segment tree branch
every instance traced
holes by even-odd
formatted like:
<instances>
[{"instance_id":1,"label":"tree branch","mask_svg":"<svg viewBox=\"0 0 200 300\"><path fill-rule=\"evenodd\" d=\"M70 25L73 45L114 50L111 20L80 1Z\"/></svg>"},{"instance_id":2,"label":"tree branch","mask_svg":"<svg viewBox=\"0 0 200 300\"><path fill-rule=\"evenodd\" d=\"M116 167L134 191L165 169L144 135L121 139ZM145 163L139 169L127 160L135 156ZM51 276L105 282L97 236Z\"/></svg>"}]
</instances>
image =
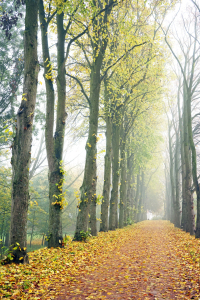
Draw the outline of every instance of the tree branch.
<instances>
[{"instance_id":1,"label":"tree branch","mask_svg":"<svg viewBox=\"0 0 200 300\"><path fill-rule=\"evenodd\" d=\"M74 76L67 73L66 74L67 76L74 79L79 85L81 89L81 90L85 97L89 105L90 107L91 105L90 100L85 91L82 84L78 78Z\"/></svg>"},{"instance_id":2,"label":"tree branch","mask_svg":"<svg viewBox=\"0 0 200 300\"><path fill-rule=\"evenodd\" d=\"M101 81L103 80L107 73L109 69L116 65L124 56L135 48L143 45L147 43L148 42L143 42L143 43L135 45L132 47L120 57L111 65L108 67L104 73L105 74L101 77Z\"/></svg>"}]
</instances>

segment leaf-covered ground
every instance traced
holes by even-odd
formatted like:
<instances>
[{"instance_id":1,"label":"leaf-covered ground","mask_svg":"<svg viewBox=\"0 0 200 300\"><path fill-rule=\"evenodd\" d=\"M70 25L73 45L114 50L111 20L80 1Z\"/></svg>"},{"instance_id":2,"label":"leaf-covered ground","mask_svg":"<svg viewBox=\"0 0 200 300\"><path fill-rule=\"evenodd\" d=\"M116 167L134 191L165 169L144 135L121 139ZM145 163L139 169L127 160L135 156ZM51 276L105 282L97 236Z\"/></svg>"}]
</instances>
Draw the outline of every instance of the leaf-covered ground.
<instances>
[{"instance_id":1,"label":"leaf-covered ground","mask_svg":"<svg viewBox=\"0 0 200 300\"><path fill-rule=\"evenodd\" d=\"M0 266L0 299L55 299L59 300L70 299L142 299L169 299L200 299L200 241L180 230L175 228L168 221L146 221L114 232L100 233L98 237L92 238L86 243L77 242L70 243L63 249L43 249L30 253L30 265L24 265Z\"/></svg>"}]
</instances>

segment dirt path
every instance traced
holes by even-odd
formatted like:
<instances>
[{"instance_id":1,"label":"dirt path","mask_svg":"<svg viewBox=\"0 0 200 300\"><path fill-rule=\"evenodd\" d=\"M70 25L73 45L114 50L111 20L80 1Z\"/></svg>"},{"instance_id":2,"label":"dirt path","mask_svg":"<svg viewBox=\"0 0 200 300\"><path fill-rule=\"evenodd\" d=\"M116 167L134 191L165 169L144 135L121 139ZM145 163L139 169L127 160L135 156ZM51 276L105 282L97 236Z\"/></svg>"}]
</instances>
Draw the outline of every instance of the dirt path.
<instances>
[{"instance_id":1,"label":"dirt path","mask_svg":"<svg viewBox=\"0 0 200 300\"><path fill-rule=\"evenodd\" d=\"M97 300L104 299L135 299L140 300L155 299L159 300L166 299L200 299L200 273L199 262L200 242L181 231L173 228L168 222L162 221L148 221L137 224L133 230L127 230L122 238L117 241L115 248L99 254L91 262L77 270L77 275L74 280L63 286L61 291L55 299L59 300L70 299L93 299Z\"/></svg>"}]
</instances>

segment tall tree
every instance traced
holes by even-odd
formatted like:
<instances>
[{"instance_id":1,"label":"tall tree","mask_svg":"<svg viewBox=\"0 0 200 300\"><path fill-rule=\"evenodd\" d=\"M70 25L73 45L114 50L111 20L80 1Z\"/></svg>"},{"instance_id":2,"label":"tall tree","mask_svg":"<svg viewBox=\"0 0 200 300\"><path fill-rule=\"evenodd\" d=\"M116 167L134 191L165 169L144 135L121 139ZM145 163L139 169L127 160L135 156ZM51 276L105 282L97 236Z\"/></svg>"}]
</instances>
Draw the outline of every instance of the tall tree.
<instances>
[{"instance_id":1,"label":"tall tree","mask_svg":"<svg viewBox=\"0 0 200 300\"><path fill-rule=\"evenodd\" d=\"M24 36L24 77L22 101L17 113L17 126L12 148L12 158L11 160L13 172L12 177L12 197L11 218L10 241L10 249L11 249L14 262L27 262L26 246L27 240L27 216L29 196L29 170L31 155L32 133L33 121L36 99L37 85L37 81L39 69L39 66L37 54L37 33L38 25L37 21L38 9L38 0L27 0L26 3L25 29Z\"/></svg>"},{"instance_id":2,"label":"tall tree","mask_svg":"<svg viewBox=\"0 0 200 300\"><path fill-rule=\"evenodd\" d=\"M93 37L91 45L92 47L92 62L90 65L90 87L89 108L90 112L89 117L89 131L86 146L86 158L84 176L83 182L81 188L81 196L74 239L78 241L82 239L80 231L88 232L89 213L90 211L91 219L92 234L97 236L96 219L96 183L97 179L96 170L96 156L97 152L96 148L98 124L99 110L99 99L101 82L101 78L100 74L108 41L108 31L109 17L116 2L111 0L105 2L99 1L92 1L96 11L103 9L104 13L99 17L94 18L92 30L90 38Z\"/></svg>"},{"instance_id":3,"label":"tall tree","mask_svg":"<svg viewBox=\"0 0 200 300\"><path fill-rule=\"evenodd\" d=\"M200 83L199 78L198 61L199 63L199 53L200 49L198 41L199 28L198 27L198 10L195 4L195 6L189 8L191 13L188 19L182 18L186 39L181 40L177 35L175 37L181 52L182 57L179 57L176 50L170 44L167 37L167 32L165 32L165 40L179 67L183 80L182 90L183 100L183 134L184 156L186 172L186 178L184 182L185 186L185 193L187 217L185 223L183 223L183 228L193 234L194 232L194 208L192 192L192 179L197 197L197 210L196 231L195 236L200 238L200 192L197 173L197 169L196 152L193 133L193 126L194 118L192 118L192 102L196 97L198 88Z\"/></svg>"},{"instance_id":4,"label":"tall tree","mask_svg":"<svg viewBox=\"0 0 200 300\"><path fill-rule=\"evenodd\" d=\"M108 85L108 80L107 76L105 76L104 81L104 91L105 111L106 133L106 152L105 156L104 173L103 197L101 208L101 216L100 231L104 231L104 232L108 231L109 226L108 221L109 202L111 183L111 171L112 149L112 121L110 109L110 95Z\"/></svg>"},{"instance_id":5,"label":"tall tree","mask_svg":"<svg viewBox=\"0 0 200 300\"><path fill-rule=\"evenodd\" d=\"M69 52L72 45L76 41L87 32L90 25L92 24L80 26L77 31L70 29L76 24L77 19L87 15L86 3L78 0L70 3L63 1L51 1L45 12L44 5L44 1L40 0L39 10L41 29L42 39L43 57L45 81L47 95L46 116L45 137L49 170L49 199L50 203L49 214L49 226L48 247L56 247L61 246L62 235L61 224L61 214L63 207L64 197L63 190L64 174L62 165L63 155L63 150L65 130L65 125L67 114L65 109L66 103L66 73L66 63L69 57ZM54 74L49 47L49 41L47 33L49 30L49 25L55 26L57 35L57 68L56 81L57 89L54 88ZM56 118L54 114L56 93L55 94L56 89L58 100L56 107ZM96 16L96 11L93 17L91 22L93 22ZM54 132L54 121L56 127ZM97 13L101 14L101 10Z\"/></svg>"},{"instance_id":6,"label":"tall tree","mask_svg":"<svg viewBox=\"0 0 200 300\"><path fill-rule=\"evenodd\" d=\"M0 26L2 30L0 32L0 100L0 148L4 148L11 142L12 136L13 131L15 127L14 117L15 109L17 105L17 92L22 80L23 76L24 63L23 42L23 36L24 18L22 18L24 12L24 8L22 5L15 13L11 8L8 2L4 1L1 5L1 9Z\"/></svg>"}]
</instances>

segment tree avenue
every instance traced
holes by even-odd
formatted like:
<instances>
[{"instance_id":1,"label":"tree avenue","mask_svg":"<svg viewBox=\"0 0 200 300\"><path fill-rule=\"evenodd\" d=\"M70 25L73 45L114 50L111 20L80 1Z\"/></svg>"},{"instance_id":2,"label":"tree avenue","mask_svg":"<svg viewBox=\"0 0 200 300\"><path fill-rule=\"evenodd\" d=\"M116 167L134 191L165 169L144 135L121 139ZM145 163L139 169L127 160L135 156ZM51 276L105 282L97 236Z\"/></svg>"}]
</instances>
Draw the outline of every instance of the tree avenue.
<instances>
[{"instance_id":1,"label":"tree avenue","mask_svg":"<svg viewBox=\"0 0 200 300\"><path fill-rule=\"evenodd\" d=\"M2 53L7 68L3 77L2 86L11 92L4 103L5 93L0 94L0 110L3 114L2 118L0 142L0 179L2 203L0 205L0 248L5 245L8 249L4 256L4 262L28 263L27 246L27 234L30 248L34 246L34 236L41 237L41 244L51 247L63 247L71 235L74 241L85 241L90 235L97 236L99 231L113 230L148 219L150 214L170 220L176 226L200 238L200 196L198 179L198 118L199 56L198 29L199 6L195 1L191 1L192 18L183 20L187 42L172 34L171 23L168 27L164 26L166 17L176 6L176 1L117 1L113 0L93 1L74 0L70 1L53 0L15 1L18 10L24 6L25 12L20 21L16 19L8 32L3 25L1 32L8 45L16 29L24 30L24 53L22 53L20 44L15 51L9 45L10 57L16 53L21 55L16 62L12 78L5 79L10 67L8 58ZM82 151L85 155L83 167L71 173L71 169L75 168L75 163L70 161L73 154L68 143L71 136L76 149L83 147ZM1 18L1 25L5 24L5 15L13 14L8 7ZM39 107L42 127L35 116L36 107ZM173 71L169 63L173 57L176 65ZM169 87L169 80L177 86L177 90ZM11 157L12 173L7 163ZM31 146L37 154L31 156ZM182 52L179 56L177 44ZM38 80L42 84L37 89ZM21 80L22 72L24 77L23 84ZM12 156L8 153L11 146ZM4 250L0 250L2 259ZM43 157L40 164L39 157ZM8 176L7 184L4 180ZM13 77L17 73L15 81ZM46 152L42 151L45 146Z\"/></svg>"}]
</instances>

